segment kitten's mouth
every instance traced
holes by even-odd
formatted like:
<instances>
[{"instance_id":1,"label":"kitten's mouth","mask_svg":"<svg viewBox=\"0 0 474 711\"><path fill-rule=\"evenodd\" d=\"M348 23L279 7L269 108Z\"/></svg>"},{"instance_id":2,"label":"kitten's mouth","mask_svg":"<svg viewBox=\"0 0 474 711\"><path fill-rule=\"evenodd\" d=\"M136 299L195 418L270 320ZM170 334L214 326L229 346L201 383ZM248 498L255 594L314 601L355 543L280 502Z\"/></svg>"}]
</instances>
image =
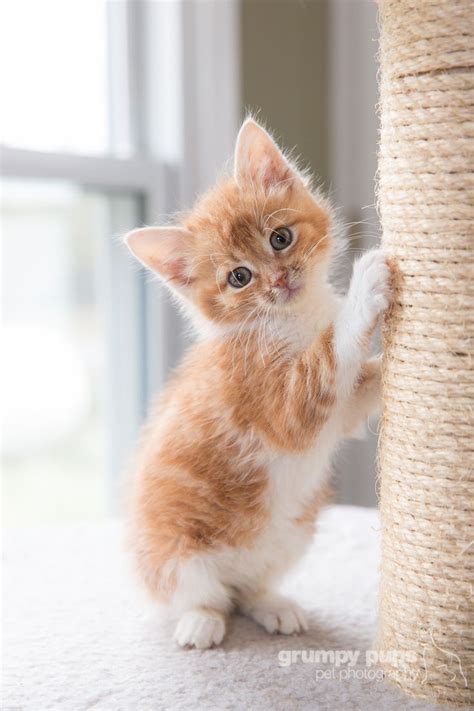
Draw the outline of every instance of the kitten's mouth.
<instances>
[{"instance_id":1,"label":"kitten's mouth","mask_svg":"<svg viewBox=\"0 0 474 711\"><path fill-rule=\"evenodd\" d=\"M281 290L281 298L285 304L295 299L301 291L302 287L298 285L299 286L291 286L287 285L284 289Z\"/></svg>"}]
</instances>

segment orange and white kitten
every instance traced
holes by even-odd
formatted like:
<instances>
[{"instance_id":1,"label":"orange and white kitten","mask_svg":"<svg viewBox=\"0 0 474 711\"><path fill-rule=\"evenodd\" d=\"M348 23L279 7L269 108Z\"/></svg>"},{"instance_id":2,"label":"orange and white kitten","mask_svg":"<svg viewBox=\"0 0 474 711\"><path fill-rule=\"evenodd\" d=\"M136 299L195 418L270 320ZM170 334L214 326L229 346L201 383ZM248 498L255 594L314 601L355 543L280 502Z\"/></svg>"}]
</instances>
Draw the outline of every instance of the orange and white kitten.
<instances>
[{"instance_id":1,"label":"orange and white kitten","mask_svg":"<svg viewBox=\"0 0 474 711\"><path fill-rule=\"evenodd\" d=\"M180 645L204 649L223 641L229 611L239 609L269 631L290 634L308 629L305 612L296 604L274 592L279 579L302 554L313 535L314 518L325 501L331 456L341 438L356 432L378 406L380 379L378 360L367 360L374 326L390 301L390 270L380 250L369 251L355 265L348 295L341 300L331 287L328 276L335 245L330 208L278 148L266 131L250 118L242 126L236 144L234 174L203 195L179 226L143 228L127 234L126 243L135 256L161 277L184 304L200 334L154 409L144 431L137 461L133 494L133 542L142 576L154 596L171 604L179 617L174 637Z\"/></svg>"}]
</instances>

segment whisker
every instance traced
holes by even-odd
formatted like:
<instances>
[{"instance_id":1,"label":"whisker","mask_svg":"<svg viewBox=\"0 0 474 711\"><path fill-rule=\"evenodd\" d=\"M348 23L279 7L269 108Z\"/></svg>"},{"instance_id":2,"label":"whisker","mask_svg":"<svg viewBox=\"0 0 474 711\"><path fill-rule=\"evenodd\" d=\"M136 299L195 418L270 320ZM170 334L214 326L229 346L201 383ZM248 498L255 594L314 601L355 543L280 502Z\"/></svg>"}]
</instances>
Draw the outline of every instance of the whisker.
<instances>
[{"instance_id":1,"label":"whisker","mask_svg":"<svg viewBox=\"0 0 474 711\"><path fill-rule=\"evenodd\" d=\"M276 210L266 216L265 219L262 230L263 232L267 229L273 229L271 228L267 228L267 223L268 225L269 220L277 214L284 211L293 212L300 212L302 211L294 208L285 207Z\"/></svg>"}]
</instances>

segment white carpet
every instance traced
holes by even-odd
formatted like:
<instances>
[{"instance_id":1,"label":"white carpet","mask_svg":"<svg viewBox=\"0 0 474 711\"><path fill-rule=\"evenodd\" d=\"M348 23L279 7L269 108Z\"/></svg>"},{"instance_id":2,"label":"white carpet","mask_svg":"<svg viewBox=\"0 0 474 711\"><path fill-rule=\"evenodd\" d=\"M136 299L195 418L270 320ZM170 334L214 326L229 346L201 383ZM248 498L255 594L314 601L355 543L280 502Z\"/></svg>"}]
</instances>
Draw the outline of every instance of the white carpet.
<instances>
[{"instance_id":1,"label":"white carpet","mask_svg":"<svg viewBox=\"0 0 474 711\"><path fill-rule=\"evenodd\" d=\"M431 709L435 707L409 698L383 681L367 678L370 668L365 665L365 650L371 649L375 632L379 523L376 511L352 507L332 507L323 514L313 548L283 588L311 612L311 631L300 637L269 636L252 622L240 617L234 619L223 647L205 652L179 650L171 640L173 626L147 601L130 573L130 564L122 548L122 530L119 523L40 528L7 532L4 574L4 662L3 707L7 711L148 711L194 709L198 711L231 709L268 710L372 710ZM288 666L279 666L279 653L286 650L360 650L359 660L351 672L362 678L339 679L348 673L348 666L297 661ZM324 673L336 678L321 679Z\"/></svg>"}]
</instances>

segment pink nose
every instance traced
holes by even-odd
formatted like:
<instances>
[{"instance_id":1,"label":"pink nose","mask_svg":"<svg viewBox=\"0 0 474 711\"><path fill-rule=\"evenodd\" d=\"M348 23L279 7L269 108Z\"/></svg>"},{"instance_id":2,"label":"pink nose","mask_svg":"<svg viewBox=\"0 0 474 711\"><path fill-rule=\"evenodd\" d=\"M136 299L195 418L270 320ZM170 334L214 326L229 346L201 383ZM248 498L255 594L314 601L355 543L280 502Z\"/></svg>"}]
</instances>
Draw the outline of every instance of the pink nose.
<instances>
[{"instance_id":1,"label":"pink nose","mask_svg":"<svg viewBox=\"0 0 474 711\"><path fill-rule=\"evenodd\" d=\"M289 276L287 270L284 270L279 273L276 277L273 283L274 288L275 287L282 288L288 288L288 280Z\"/></svg>"}]
</instances>

